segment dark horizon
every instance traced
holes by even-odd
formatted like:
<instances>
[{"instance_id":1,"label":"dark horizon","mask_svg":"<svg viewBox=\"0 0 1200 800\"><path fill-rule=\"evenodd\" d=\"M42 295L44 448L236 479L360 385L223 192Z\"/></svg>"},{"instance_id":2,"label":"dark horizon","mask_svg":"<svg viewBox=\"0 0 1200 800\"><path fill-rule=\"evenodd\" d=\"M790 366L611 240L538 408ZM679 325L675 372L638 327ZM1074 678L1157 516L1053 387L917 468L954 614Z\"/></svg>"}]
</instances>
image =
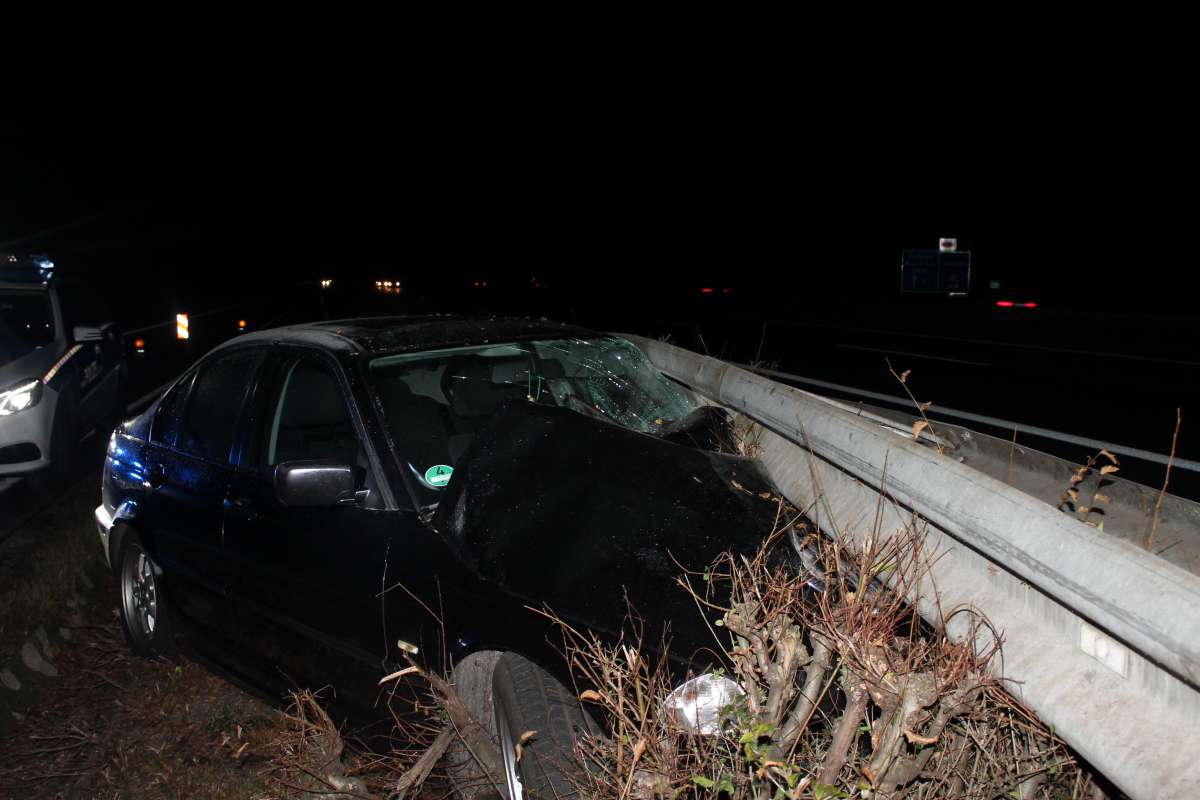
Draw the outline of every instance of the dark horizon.
<instances>
[{"instance_id":1,"label":"dark horizon","mask_svg":"<svg viewBox=\"0 0 1200 800\"><path fill-rule=\"evenodd\" d=\"M1193 245L1175 202L1139 189L1140 181L1032 161L1016 171L952 160L948 171L900 177L862 167L829 165L824 175L794 161L785 169L751 153L734 169L722 161L740 156L735 146L719 158L697 140L681 140L669 154L590 135L550 142L501 133L487 148L464 134L439 142L396 138L393 127L365 125L363 129L254 120L227 128L169 117L151 125L145 119L99 123L82 132L59 121L8 123L1 127L7 184L0 221L0 250L50 253L65 267L144 281L169 273L174 284L216 291L233 279L256 290L331 275L367 278L393 270L424 286L482 279L514 285L537 277L581 297L684 294L710 283L735 283L742 296L819 296L840 304L898 301L900 252L907 248L934 248L940 236L954 236L972 255L972 293L987 297L990 282L1046 305L1072 310L1132 310L1144 313L1194 314L1190 299L1171 285L1171 274Z\"/></svg>"}]
</instances>

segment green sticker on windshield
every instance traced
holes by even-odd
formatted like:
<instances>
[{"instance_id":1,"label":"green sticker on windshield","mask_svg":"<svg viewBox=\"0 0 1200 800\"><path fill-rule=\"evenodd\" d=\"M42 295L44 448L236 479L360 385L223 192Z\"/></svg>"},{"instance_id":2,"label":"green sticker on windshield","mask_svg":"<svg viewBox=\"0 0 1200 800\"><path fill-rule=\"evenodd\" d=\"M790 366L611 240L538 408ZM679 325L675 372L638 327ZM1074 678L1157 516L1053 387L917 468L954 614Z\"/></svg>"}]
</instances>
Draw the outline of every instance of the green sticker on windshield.
<instances>
[{"instance_id":1,"label":"green sticker on windshield","mask_svg":"<svg viewBox=\"0 0 1200 800\"><path fill-rule=\"evenodd\" d=\"M424 477L427 483L435 487L441 487L446 485L449 481L453 471L452 467L445 465L435 465L426 470Z\"/></svg>"}]
</instances>

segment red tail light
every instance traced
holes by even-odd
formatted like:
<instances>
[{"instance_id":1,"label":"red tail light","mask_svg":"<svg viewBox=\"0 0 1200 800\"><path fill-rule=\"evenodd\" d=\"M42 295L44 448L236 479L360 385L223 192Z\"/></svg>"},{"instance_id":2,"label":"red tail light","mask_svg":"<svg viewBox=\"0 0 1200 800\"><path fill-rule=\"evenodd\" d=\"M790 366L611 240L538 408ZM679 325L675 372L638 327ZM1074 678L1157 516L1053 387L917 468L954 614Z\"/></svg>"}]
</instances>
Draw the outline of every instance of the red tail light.
<instances>
[{"instance_id":1,"label":"red tail light","mask_svg":"<svg viewBox=\"0 0 1200 800\"><path fill-rule=\"evenodd\" d=\"M1028 308L1035 308L1039 306L1036 302L1025 302L1024 304L1023 302L1023 307Z\"/></svg>"},{"instance_id":2,"label":"red tail light","mask_svg":"<svg viewBox=\"0 0 1200 800\"><path fill-rule=\"evenodd\" d=\"M1001 307L1012 307L1016 304L1012 301L1002 300L996 302L996 306Z\"/></svg>"},{"instance_id":3,"label":"red tail light","mask_svg":"<svg viewBox=\"0 0 1200 800\"><path fill-rule=\"evenodd\" d=\"M714 289L710 287L705 287L700 290L702 294L710 294L714 293Z\"/></svg>"}]
</instances>

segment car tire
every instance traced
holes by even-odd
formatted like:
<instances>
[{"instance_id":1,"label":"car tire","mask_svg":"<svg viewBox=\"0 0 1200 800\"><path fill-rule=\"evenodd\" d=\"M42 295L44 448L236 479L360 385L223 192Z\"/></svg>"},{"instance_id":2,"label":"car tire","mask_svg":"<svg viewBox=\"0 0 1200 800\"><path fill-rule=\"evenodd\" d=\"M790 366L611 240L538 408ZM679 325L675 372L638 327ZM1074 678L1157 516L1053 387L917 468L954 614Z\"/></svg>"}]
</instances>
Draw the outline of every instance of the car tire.
<instances>
[{"instance_id":1,"label":"car tire","mask_svg":"<svg viewBox=\"0 0 1200 800\"><path fill-rule=\"evenodd\" d=\"M506 653L497 661L493 676L493 694L496 726L510 800L535 800L578 797L577 784L572 779L579 769L574 747L576 738L586 733L596 733L597 727L574 694L543 669L516 654ZM520 760L516 757L517 746L524 734L531 731L537 732L523 744Z\"/></svg>"},{"instance_id":2,"label":"car tire","mask_svg":"<svg viewBox=\"0 0 1200 800\"><path fill-rule=\"evenodd\" d=\"M135 535L127 535L122 542L118 573L120 619L127 641L135 653L144 656L174 657L175 649L168 605L163 589L162 573Z\"/></svg>"},{"instance_id":3,"label":"car tire","mask_svg":"<svg viewBox=\"0 0 1200 800\"><path fill-rule=\"evenodd\" d=\"M496 663L503 653L496 651L478 651L465 657L456 664L451 674L451 680L456 694L473 717L490 735L497 748L492 682ZM480 763L461 737L455 736L447 748L442 765L447 780L457 800L495 800L498 787L494 782L504 776L492 776Z\"/></svg>"}]
</instances>

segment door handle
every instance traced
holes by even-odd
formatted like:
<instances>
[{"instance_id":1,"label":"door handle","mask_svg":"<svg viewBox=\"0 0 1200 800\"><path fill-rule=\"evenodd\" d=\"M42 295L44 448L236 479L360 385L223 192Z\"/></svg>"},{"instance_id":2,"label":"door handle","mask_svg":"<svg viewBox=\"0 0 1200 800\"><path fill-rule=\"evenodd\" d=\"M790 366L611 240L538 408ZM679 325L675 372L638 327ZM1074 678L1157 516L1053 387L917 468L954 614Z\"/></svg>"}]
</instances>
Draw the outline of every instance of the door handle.
<instances>
[{"instance_id":1,"label":"door handle","mask_svg":"<svg viewBox=\"0 0 1200 800\"><path fill-rule=\"evenodd\" d=\"M254 504L252 498L240 497L235 498L227 496L223 502L223 506L226 512L239 512L247 521L256 519L258 515L254 508Z\"/></svg>"},{"instance_id":2,"label":"door handle","mask_svg":"<svg viewBox=\"0 0 1200 800\"><path fill-rule=\"evenodd\" d=\"M158 489L166 483L167 475L165 467L160 464L156 464L151 466L147 472L146 481L151 489Z\"/></svg>"}]
</instances>

